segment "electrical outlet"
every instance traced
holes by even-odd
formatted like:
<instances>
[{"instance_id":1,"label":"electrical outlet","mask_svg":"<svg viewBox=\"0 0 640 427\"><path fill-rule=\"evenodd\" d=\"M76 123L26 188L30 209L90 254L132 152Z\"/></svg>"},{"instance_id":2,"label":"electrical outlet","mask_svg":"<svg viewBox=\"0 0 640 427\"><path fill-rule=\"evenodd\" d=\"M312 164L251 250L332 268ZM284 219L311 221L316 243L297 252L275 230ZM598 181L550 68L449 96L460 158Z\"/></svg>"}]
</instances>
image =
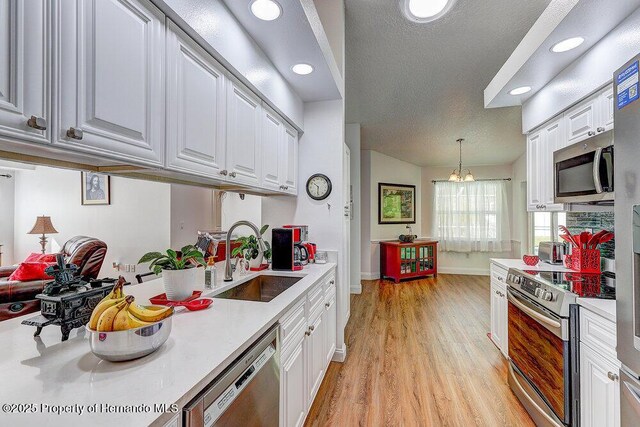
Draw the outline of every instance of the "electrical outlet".
<instances>
[{"instance_id":1,"label":"electrical outlet","mask_svg":"<svg viewBox=\"0 0 640 427\"><path fill-rule=\"evenodd\" d=\"M125 264L125 272L130 272L130 266L129 264Z\"/></svg>"},{"instance_id":2,"label":"electrical outlet","mask_svg":"<svg viewBox=\"0 0 640 427\"><path fill-rule=\"evenodd\" d=\"M130 267L130 272L134 273L136 270L136 266L135 264L131 264Z\"/></svg>"},{"instance_id":3,"label":"electrical outlet","mask_svg":"<svg viewBox=\"0 0 640 427\"><path fill-rule=\"evenodd\" d=\"M113 269L117 270L115 271L120 271L121 267L120 263L116 261L115 260L112 264Z\"/></svg>"}]
</instances>

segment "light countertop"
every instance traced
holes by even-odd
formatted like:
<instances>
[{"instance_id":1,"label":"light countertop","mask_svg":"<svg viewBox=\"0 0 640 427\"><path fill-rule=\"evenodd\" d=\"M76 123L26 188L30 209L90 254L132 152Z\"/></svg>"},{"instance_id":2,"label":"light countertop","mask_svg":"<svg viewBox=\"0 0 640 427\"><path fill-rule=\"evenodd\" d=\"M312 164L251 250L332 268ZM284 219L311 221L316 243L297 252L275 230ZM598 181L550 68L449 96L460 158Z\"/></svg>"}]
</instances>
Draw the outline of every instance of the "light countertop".
<instances>
[{"instance_id":1,"label":"light countertop","mask_svg":"<svg viewBox=\"0 0 640 427\"><path fill-rule=\"evenodd\" d=\"M268 303L221 299L216 299L207 310L191 312L179 307L174 315L171 335L166 343L155 353L134 361L114 363L101 360L91 353L86 330L82 328L73 330L68 341L60 342L60 328L55 326L45 327L38 339L32 336L35 328L20 324L22 320L35 314L0 322L0 334L2 346L0 353L0 377L4 380L0 391L0 404L34 404L35 414L0 413L0 425L24 425L55 426L61 425L124 426L139 426L168 421L173 416L153 408L157 404L177 404L182 407L271 326L314 284L334 268L334 263L310 265L300 272L264 272L251 274L227 283L219 282L215 290L205 292L202 296L212 296L260 274L273 274L303 277L300 281ZM148 303L148 298L164 292L162 281L158 279L137 285L127 286L124 292L135 296L138 303ZM130 412L108 413L102 405L115 405ZM57 405L67 405L68 413L58 415L52 412ZM97 405L97 411L93 414L87 413Z\"/></svg>"},{"instance_id":2,"label":"light countertop","mask_svg":"<svg viewBox=\"0 0 640 427\"><path fill-rule=\"evenodd\" d=\"M588 298L577 298L577 303L581 306L611 321L616 322L616 300L611 300Z\"/></svg>"},{"instance_id":3,"label":"light countertop","mask_svg":"<svg viewBox=\"0 0 640 427\"><path fill-rule=\"evenodd\" d=\"M492 262L500 265L507 269L511 268L523 270L538 271L568 272L571 272L572 270L565 267L561 264L551 264L544 262L540 261L536 266L530 266L526 264L520 259L500 259L492 258L491 261Z\"/></svg>"}]
</instances>

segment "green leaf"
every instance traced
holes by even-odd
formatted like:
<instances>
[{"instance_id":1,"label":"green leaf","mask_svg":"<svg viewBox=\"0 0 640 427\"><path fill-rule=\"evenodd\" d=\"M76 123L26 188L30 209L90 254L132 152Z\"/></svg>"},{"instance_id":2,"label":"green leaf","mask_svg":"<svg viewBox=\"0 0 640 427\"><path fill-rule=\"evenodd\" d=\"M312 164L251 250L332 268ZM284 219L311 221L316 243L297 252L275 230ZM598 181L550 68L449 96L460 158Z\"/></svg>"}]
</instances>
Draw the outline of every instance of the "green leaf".
<instances>
[{"instance_id":1,"label":"green leaf","mask_svg":"<svg viewBox=\"0 0 640 427\"><path fill-rule=\"evenodd\" d=\"M177 260L178 257L177 252L171 249L168 249L166 252L170 259L171 258Z\"/></svg>"},{"instance_id":2,"label":"green leaf","mask_svg":"<svg viewBox=\"0 0 640 427\"><path fill-rule=\"evenodd\" d=\"M159 266L154 266L152 270L156 275L160 275L162 272L162 268Z\"/></svg>"},{"instance_id":3,"label":"green leaf","mask_svg":"<svg viewBox=\"0 0 640 427\"><path fill-rule=\"evenodd\" d=\"M188 246L184 246L181 250L182 253L184 254L192 252L198 249L193 245L186 245Z\"/></svg>"},{"instance_id":4,"label":"green leaf","mask_svg":"<svg viewBox=\"0 0 640 427\"><path fill-rule=\"evenodd\" d=\"M231 256L234 257L238 256L242 252L243 248L241 247L237 247L232 250Z\"/></svg>"},{"instance_id":5,"label":"green leaf","mask_svg":"<svg viewBox=\"0 0 640 427\"><path fill-rule=\"evenodd\" d=\"M262 236L266 231L269 227L268 223L267 225L266 223L265 226L264 224L260 230L260 235Z\"/></svg>"},{"instance_id":6,"label":"green leaf","mask_svg":"<svg viewBox=\"0 0 640 427\"><path fill-rule=\"evenodd\" d=\"M138 262L138 264L149 262L164 255L159 252L150 252L142 256Z\"/></svg>"}]
</instances>

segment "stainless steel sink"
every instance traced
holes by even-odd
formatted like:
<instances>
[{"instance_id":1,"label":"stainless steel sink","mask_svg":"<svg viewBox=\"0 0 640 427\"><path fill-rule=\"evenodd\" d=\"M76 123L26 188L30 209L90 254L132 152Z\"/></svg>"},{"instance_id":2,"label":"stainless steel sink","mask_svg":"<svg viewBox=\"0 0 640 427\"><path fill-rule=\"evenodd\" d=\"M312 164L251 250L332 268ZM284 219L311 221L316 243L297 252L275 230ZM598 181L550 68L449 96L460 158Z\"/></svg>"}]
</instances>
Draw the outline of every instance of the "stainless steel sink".
<instances>
[{"instance_id":1,"label":"stainless steel sink","mask_svg":"<svg viewBox=\"0 0 640 427\"><path fill-rule=\"evenodd\" d=\"M299 281L301 277L278 276L268 275L261 275L217 295L213 298L266 302L270 301Z\"/></svg>"}]
</instances>

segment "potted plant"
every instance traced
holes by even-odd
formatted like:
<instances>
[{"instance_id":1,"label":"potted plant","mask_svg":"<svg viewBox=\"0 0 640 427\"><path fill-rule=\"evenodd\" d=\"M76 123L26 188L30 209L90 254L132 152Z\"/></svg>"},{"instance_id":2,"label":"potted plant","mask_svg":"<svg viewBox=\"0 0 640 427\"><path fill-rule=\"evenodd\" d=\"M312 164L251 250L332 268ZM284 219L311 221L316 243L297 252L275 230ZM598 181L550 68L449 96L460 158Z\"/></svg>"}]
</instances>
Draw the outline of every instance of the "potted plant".
<instances>
[{"instance_id":1,"label":"potted plant","mask_svg":"<svg viewBox=\"0 0 640 427\"><path fill-rule=\"evenodd\" d=\"M167 249L165 253L157 252L150 252L142 256L138 263L139 264L150 262L149 269L157 275L162 275L165 291L169 300L180 301L186 299L191 296L196 287L196 268L201 265L205 265L204 256L196 247L192 245L184 246L179 252L172 249Z\"/></svg>"},{"instance_id":2,"label":"potted plant","mask_svg":"<svg viewBox=\"0 0 640 427\"><path fill-rule=\"evenodd\" d=\"M265 241L263 241L265 249L264 252L260 250L258 239L253 235L249 236L244 236L237 238L236 242L240 242L240 246L233 249L232 253L232 257L242 256L245 259L249 261L250 268L257 269L262 265L264 259L269 260L272 252L269 243ZM262 236L270 226L268 225L264 225L260 230L260 235Z\"/></svg>"}]
</instances>

